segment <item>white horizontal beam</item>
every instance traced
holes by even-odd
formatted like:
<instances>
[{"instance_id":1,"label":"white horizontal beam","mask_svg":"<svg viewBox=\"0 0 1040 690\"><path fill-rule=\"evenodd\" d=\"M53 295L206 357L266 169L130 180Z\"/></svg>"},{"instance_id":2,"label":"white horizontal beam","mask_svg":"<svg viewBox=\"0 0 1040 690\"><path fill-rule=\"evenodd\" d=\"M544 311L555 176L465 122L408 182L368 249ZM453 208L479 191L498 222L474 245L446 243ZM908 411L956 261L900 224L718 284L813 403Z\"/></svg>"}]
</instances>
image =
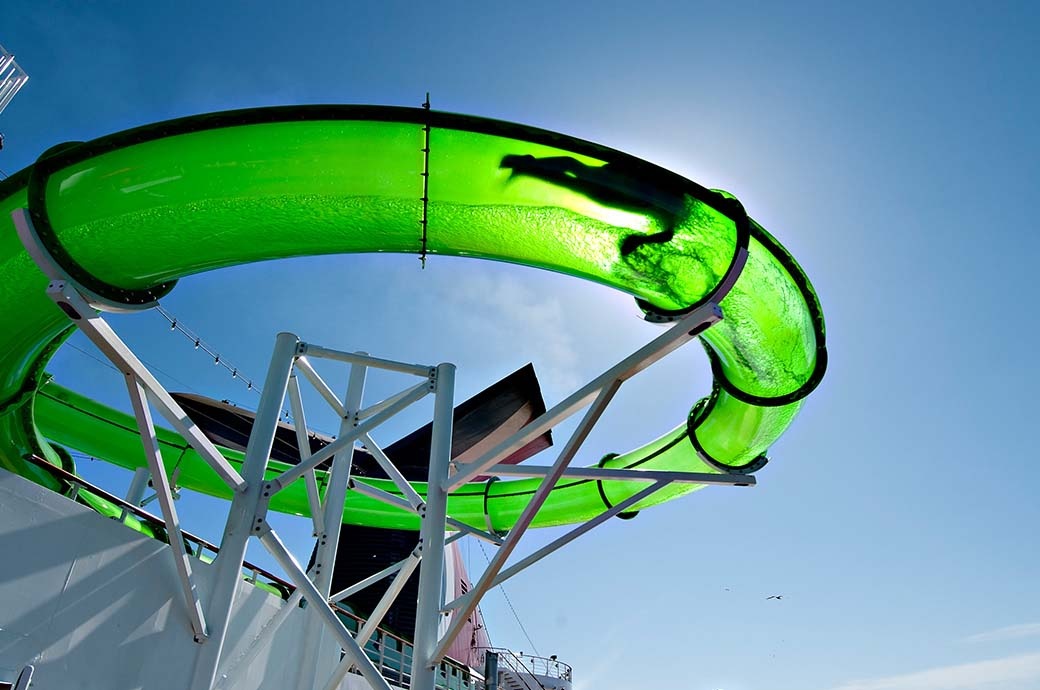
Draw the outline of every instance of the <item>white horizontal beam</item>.
<instances>
[{"instance_id":1,"label":"white horizontal beam","mask_svg":"<svg viewBox=\"0 0 1040 690\"><path fill-rule=\"evenodd\" d=\"M566 468L563 472L564 478L579 479L622 481L660 481L695 484L735 486L753 486L757 483L755 477L751 475L725 474L673 471L585 467L583 468ZM518 465L498 464L489 469L489 473L494 475L524 477L536 477L545 476L551 468L550 466Z\"/></svg>"},{"instance_id":2,"label":"white horizontal beam","mask_svg":"<svg viewBox=\"0 0 1040 690\"><path fill-rule=\"evenodd\" d=\"M301 354L353 364L358 364L363 366L413 375L429 379L435 373L435 367L423 365L404 363L370 356L358 353L349 353L306 343L301 346Z\"/></svg>"}]
</instances>

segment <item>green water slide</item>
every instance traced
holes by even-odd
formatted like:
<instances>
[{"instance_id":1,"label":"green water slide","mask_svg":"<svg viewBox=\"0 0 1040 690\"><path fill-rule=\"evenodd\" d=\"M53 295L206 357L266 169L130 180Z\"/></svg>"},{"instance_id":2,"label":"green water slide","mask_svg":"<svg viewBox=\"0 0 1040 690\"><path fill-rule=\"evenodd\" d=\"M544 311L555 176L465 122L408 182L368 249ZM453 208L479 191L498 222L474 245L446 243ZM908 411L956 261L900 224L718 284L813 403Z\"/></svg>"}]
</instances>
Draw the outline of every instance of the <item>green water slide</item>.
<instances>
[{"instance_id":1,"label":"green water slide","mask_svg":"<svg viewBox=\"0 0 1040 690\"><path fill-rule=\"evenodd\" d=\"M462 256L518 263L597 282L630 293L649 319L670 320L710 301L720 304L725 319L700 334L714 375L714 385L677 429L630 452L585 461L602 467L746 474L764 465L767 448L787 429L826 369L824 326L818 300L803 272L786 250L748 215L738 200L620 152L581 140L521 125L420 109L366 106L300 106L225 112L158 123L86 142L56 146L0 187L0 466L57 489L54 478L24 458L32 453L61 462L46 438L131 469L146 465L133 418L46 381L43 367L73 326L45 293L47 280L24 250L11 221L10 212L27 207L40 239L68 275L99 296L131 306L160 299L184 276L243 263L315 254L383 252ZM449 515L473 525L508 529L528 502L539 479L469 483L450 495ZM533 523L535 527L580 522L642 490L648 482L562 480ZM167 468L179 467L181 486L229 498L227 486L177 435L159 430ZM417 529L416 517L351 491L344 519L351 524ZM303 482L277 494L271 509L308 514ZM672 484L632 507L637 510L689 493L700 485ZM364 480L390 492L397 492L391 481ZM242 456L226 452L233 466L240 467Z\"/></svg>"}]
</instances>

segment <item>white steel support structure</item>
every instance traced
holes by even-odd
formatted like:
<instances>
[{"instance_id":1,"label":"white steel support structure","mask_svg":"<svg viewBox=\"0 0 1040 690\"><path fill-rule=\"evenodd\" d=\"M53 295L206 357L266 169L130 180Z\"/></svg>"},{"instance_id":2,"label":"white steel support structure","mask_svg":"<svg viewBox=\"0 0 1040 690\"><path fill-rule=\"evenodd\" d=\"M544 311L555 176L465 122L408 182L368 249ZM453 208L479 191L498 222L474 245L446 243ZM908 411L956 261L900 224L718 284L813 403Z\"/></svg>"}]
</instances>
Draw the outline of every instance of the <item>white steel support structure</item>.
<instances>
[{"instance_id":1,"label":"white steel support structure","mask_svg":"<svg viewBox=\"0 0 1040 690\"><path fill-rule=\"evenodd\" d=\"M452 378L444 385L439 373L447 364L437 368L403 363L371 357L364 353L348 353L304 343L295 343L295 368L342 419L338 439L312 455L304 427L302 431L303 409L296 378L290 375L281 390L288 393L297 418L297 439L300 450L299 464L263 482L263 501L254 518L254 532L287 573L318 616L306 633L299 689L337 688L348 671L356 668L376 690L389 687L362 649L424 556L421 542L408 558L340 592L330 594L333 567L336 560L346 495L349 490L388 496L397 508L414 513L425 523L426 502L407 481L371 436L373 428L432 392L437 394L433 428L446 427L446 442L440 443L441 465L448 466L453 405ZM308 496L313 511L322 516L314 525L317 536L314 565L310 573L306 573L263 518L269 498L301 478L309 482L317 466L329 459L333 461L323 502L314 492ZM347 631L330 605L392 574L396 575L373 613L355 637ZM361 407L366 376L371 368L421 376L426 380L369 407ZM356 441L361 441L406 498L400 498L351 478L352 458ZM322 358L350 364L351 369L346 396L341 403L307 358ZM328 646L321 641L329 634L346 655L337 665L338 654L318 657ZM443 553L444 518L439 522L439 543ZM432 602L431 608L437 616L441 605ZM447 405L439 403L447 391ZM272 394L265 386L264 397Z\"/></svg>"},{"instance_id":2,"label":"white steel support structure","mask_svg":"<svg viewBox=\"0 0 1040 690\"><path fill-rule=\"evenodd\" d=\"M517 471L545 477L483 573L467 594L444 606L442 611L455 613L445 636L439 639L427 663L435 664L441 660L484 594L494 586L615 515L629 508L672 481L698 481L706 478L704 474L675 472L662 477L637 470L612 470L612 478L653 483L626 500L601 514L503 572L506 562L559 479L569 470L568 466L622 383L692 339L706 328L722 319L721 309L715 303L707 303L676 322L669 330L621 361L478 459L461 466L452 474L442 474L441 486L447 493L498 466L501 461L539 435L586 407L585 415L551 467L527 468ZM741 476L727 477L711 475L718 483L734 485L751 485L750 477Z\"/></svg>"},{"instance_id":3,"label":"white steel support structure","mask_svg":"<svg viewBox=\"0 0 1040 690\"><path fill-rule=\"evenodd\" d=\"M52 279L46 293L125 376L144 446L148 469L136 474L132 492L139 501L149 474L163 514L194 640L199 643L191 689L208 690L235 682L219 673L249 537L257 537L298 588L264 632L268 640L305 598L314 618L316 645L306 645L299 661L303 678L311 671L309 681L300 683L301 690L335 687L349 668L356 668L374 690L391 690L362 647L422 559L422 544L402 564L373 616L354 638L331 606L342 593L330 598L329 592L347 491L353 487L376 488L351 482L351 467L355 442L362 439L385 472L406 497L399 506L424 518L427 506L370 435L377 426L430 393L437 393L434 435L438 467L448 467L453 405L453 365L435 367L403 363L301 343L293 333L278 334L240 475L96 311L126 311L73 282L41 242L25 209L11 213L22 243L42 271ZM212 592L201 602L182 539L172 491L151 421L150 402L235 492L215 565ZM297 479L306 480L317 540L317 556L312 573L306 573L265 519L271 497ZM342 419L340 439L311 455L297 374L302 375ZM275 476L267 477L270 455L280 414L287 395L298 420L299 464ZM367 408L362 407L365 377L371 367L418 376L423 381ZM304 355L309 355L350 364L351 371L346 396L341 403ZM319 640L329 632L334 640L330 669L344 650L346 659L333 677L314 677L315 652L323 647ZM319 495L314 475L317 467L328 460L333 461L323 501ZM445 520L442 508L435 542L443 557ZM355 589L378 582L378 577L365 579ZM434 616L439 615L440 601L430 603ZM254 644L248 653L259 654L262 644Z\"/></svg>"},{"instance_id":4,"label":"white steel support structure","mask_svg":"<svg viewBox=\"0 0 1040 690\"><path fill-rule=\"evenodd\" d=\"M753 487L755 478L745 475L602 468L570 468L570 464L623 382L692 339L723 316L714 302L698 307L661 334L474 461L456 465L451 459L455 374L454 364L431 366L404 363L304 343L291 333L278 334L240 476L94 309L120 309L70 280L40 241L25 210L12 213L20 238L37 264L52 280L47 294L124 374L143 440L148 470L137 474L132 494L140 496L146 476L151 475L171 543L171 550L192 634L199 645L191 688L198 690L231 687L235 680L219 675L248 540L255 536L282 567L297 589L263 633L268 641L280 625L299 611L312 617L298 661L301 669L295 690L336 690L348 671L357 670L375 690L391 689L362 648L416 569L420 570L411 689L435 690L438 665L483 596L490 589L618 514L632 509L656 491L675 482ZM214 587L203 601L193 583L191 558L185 553L171 488L152 426L150 406L160 412L234 492L215 568ZM341 591L330 592L346 498L351 490L418 517L420 528L418 545L408 557ZM507 567L509 558L561 477L637 482L631 496ZM542 482L505 537L495 533L489 516L485 531L449 515L450 493L479 476L488 475L543 477ZM371 435L380 424L431 393L435 394L426 496L417 493ZM305 482L316 541L315 562L307 573L265 519L271 498L297 480ZM467 594L446 603L443 577L446 545L464 535L485 539L499 547L487 568ZM503 459L582 409L585 415L551 466L505 465ZM341 420L339 438L311 454L300 382L305 379ZM354 637L332 608L337 602L392 575L393 579L369 620ZM281 410L287 396L295 418L299 463L272 476L269 460ZM365 408L363 401L366 375L376 369L417 376L422 381ZM401 495L391 493L351 476L355 443L363 443ZM329 360L351 366L348 388L341 399L318 373L308 358ZM319 491L316 473L325 471L325 496ZM263 644L257 643L247 653L260 655Z\"/></svg>"}]
</instances>

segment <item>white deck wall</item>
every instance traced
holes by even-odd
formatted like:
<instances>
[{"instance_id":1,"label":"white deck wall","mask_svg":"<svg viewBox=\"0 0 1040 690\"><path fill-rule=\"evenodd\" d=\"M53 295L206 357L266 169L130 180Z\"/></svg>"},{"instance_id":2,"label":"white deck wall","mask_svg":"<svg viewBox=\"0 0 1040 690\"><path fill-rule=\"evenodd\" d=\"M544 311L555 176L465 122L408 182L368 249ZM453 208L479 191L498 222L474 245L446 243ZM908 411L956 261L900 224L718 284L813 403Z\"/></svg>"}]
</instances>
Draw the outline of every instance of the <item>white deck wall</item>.
<instances>
[{"instance_id":1,"label":"white deck wall","mask_svg":"<svg viewBox=\"0 0 1040 690\"><path fill-rule=\"evenodd\" d=\"M139 534L121 524L13 474L0 469L0 681L11 681L25 664L35 664L33 689L186 690L191 680L196 648L169 546ZM285 602L242 581L217 685L232 690L281 690L294 685L296 650L307 609L295 609L272 637L274 653L247 654L255 638ZM213 567L194 559L192 565L204 607L209 591ZM367 687L359 677L349 677L342 687Z\"/></svg>"}]
</instances>

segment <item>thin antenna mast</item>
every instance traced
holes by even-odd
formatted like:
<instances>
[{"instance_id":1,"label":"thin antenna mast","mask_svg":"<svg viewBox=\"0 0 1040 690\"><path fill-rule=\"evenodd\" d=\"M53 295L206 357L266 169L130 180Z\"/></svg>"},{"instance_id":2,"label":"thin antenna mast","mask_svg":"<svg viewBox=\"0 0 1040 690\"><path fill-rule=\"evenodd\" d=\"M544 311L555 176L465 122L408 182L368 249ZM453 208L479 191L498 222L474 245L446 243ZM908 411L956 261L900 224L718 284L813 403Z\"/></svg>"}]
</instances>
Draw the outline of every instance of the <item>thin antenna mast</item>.
<instances>
[{"instance_id":1,"label":"thin antenna mast","mask_svg":"<svg viewBox=\"0 0 1040 690\"><path fill-rule=\"evenodd\" d=\"M28 80L28 76L15 60L15 56L8 51L0 44L0 113L4 110L14 96Z\"/></svg>"},{"instance_id":2,"label":"thin antenna mast","mask_svg":"<svg viewBox=\"0 0 1040 690\"><path fill-rule=\"evenodd\" d=\"M21 88L28 80L28 76L15 60L15 56L8 51L0 44L0 112L2 112ZM0 151L4 144L4 136L0 131Z\"/></svg>"}]
</instances>

